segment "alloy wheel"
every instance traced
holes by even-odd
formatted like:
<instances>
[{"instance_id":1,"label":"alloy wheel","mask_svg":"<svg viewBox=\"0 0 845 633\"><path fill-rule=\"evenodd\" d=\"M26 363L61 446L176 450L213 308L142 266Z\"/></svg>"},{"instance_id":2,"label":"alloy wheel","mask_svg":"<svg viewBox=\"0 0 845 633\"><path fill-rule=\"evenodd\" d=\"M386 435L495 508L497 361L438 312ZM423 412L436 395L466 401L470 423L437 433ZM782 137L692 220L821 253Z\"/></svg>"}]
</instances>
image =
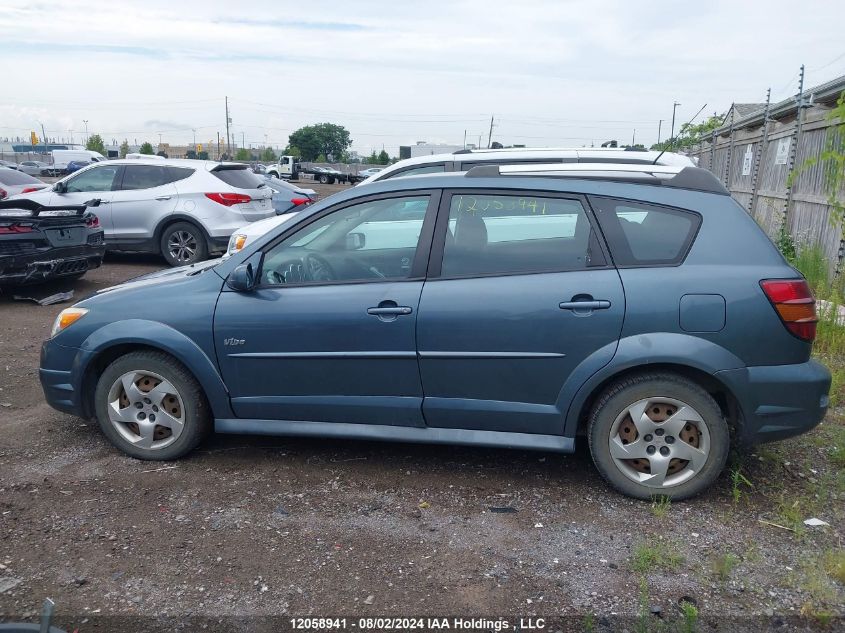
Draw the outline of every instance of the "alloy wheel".
<instances>
[{"instance_id":1,"label":"alloy wheel","mask_svg":"<svg viewBox=\"0 0 845 633\"><path fill-rule=\"evenodd\" d=\"M197 240L195 236L187 231L175 231L169 236L167 244L168 251L171 257L175 260L184 263L188 263L192 261L195 256L197 249Z\"/></svg>"},{"instance_id":2,"label":"alloy wheel","mask_svg":"<svg viewBox=\"0 0 845 633\"><path fill-rule=\"evenodd\" d=\"M653 488L669 488L689 480L704 468L710 452L710 434L706 423L701 415L691 406L679 400L666 397L654 397L639 400L626 408L618 415L610 429L609 442L610 454L618 470L634 482Z\"/></svg>"},{"instance_id":3,"label":"alloy wheel","mask_svg":"<svg viewBox=\"0 0 845 633\"><path fill-rule=\"evenodd\" d=\"M161 376L149 371L138 370L124 373L111 386L108 396L108 416L111 423L123 439L136 446L146 449L161 449L175 442L184 430L185 414L182 398L173 385Z\"/></svg>"}]
</instances>

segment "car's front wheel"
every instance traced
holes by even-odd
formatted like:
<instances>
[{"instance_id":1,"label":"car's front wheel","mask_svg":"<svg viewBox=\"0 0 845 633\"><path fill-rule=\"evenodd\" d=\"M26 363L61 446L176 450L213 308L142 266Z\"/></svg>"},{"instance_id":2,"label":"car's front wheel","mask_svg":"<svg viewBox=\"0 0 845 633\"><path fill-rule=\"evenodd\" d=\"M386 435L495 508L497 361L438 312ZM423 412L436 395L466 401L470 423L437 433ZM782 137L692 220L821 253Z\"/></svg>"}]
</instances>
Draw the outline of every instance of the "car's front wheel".
<instances>
[{"instance_id":1,"label":"car's front wheel","mask_svg":"<svg viewBox=\"0 0 845 633\"><path fill-rule=\"evenodd\" d=\"M167 262L172 266L182 266L202 261L208 258L208 247L203 232L196 226L187 222L178 222L165 228L161 235L160 246L161 252Z\"/></svg>"},{"instance_id":2,"label":"car's front wheel","mask_svg":"<svg viewBox=\"0 0 845 633\"><path fill-rule=\"evenodd\" d=\"M99 377L95 392L95 412L101 429L114 445L133 457L149 460L166 460L178 458L195 448L211 430L210 409L202 389L193 376L177 361L164 353L149 351L139 351L127 354L112 362Z\"/></svg>"},{"instance_id":3,"label":"car's front wheel","mask_svg":"<svg viewBox=\"0 0 845 633\"><path fill-rule=\"evenodd\" d=\"M700 493L712 484L721 472L727 460L730 442L728 425L718 405L710 395L697 384L681 376L667 373L651 373L625 378L611 385L595 403L589 421L588 436L591 453L597 469L608 482L624 494L641 499L663 496L675 500L685 499Z\"/></svg>"}]
</instances>

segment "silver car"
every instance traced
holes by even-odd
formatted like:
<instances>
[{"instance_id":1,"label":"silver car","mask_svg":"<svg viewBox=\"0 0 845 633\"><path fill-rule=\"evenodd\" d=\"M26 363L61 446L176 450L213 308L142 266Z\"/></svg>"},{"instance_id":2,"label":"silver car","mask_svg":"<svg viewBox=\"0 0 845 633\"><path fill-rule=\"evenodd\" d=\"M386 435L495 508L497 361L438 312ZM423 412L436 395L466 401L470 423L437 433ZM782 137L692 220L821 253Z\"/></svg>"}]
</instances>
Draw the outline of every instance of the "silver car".
<instances>
[{"instance_id":1,"label":"silver car","mask_svg":"<svg viewBox=\"0 0 845 633\"><path fill-rule=\"evenodd\" d=\"M41 161L27 160L19 163L17 167L18 170L31 176L35 176L48 175L51 170L51 165Z\"/></svg>"},{"instance_id":2,"label":"silver car","mask_svg":"<svg viewBox=\"0 0 845 633\"><path fill-rule=\"evenodd\" d=\"M49 185L39 180L17 170L5 167L0 167L0 199L4 199L15 195L28 193L48 189Z\"/></svg>"},{"instance_id":3,"label":"silver car","mask_svg":"<svg viewBox=\"0 0 845 633\"><path fill-rule=\"evenodd\" d=\"M232 233L244 224L274 216L271 190L260 176L254 174L247 164L192 160L168 160L154 157L97 162L60 180L50 190L26 195L46 204L78 204L96 198L101 201L97 213L103 226L108 250L159 253L173 266L184 265L207 259L209 255L224 252Z\"/></svg>"}]
</instances>

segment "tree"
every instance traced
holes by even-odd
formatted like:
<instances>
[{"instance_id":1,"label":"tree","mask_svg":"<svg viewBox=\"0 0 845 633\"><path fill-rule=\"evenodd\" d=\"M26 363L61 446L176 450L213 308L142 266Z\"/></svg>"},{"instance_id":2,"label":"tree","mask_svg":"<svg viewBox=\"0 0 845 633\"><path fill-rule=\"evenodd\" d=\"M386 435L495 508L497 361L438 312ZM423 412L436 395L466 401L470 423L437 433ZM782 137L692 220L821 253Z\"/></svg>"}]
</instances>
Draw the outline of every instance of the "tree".
<instances>
[{"instance_id":1,"label":"tree","mask_svg":"<svg viewBox=\"0 0 845 633\"><path fill-rule=\"evenodd\" d=\"M300 128L289 136L289 146L295 146L300 150L302 159L308 161L315 161L319 155L334 158L339 157L350 147L352 142L348 131L342 126L329 123L322 123Z\"/></svg>"},{"instance_id":2,"label":"tree","mask_svg":"<svg viewBox=\"0 0 845 633\"><path fill-rule=\"evenodd\" d=\"M240 161L247 161L251 160L251 155L248 149L244 148L239 148L236 153L235 160Z\"/></svg>"},{"instance_id":3,"label":"tree","mask_svg":"<svg viewBox=\"0 0 845 633\"><path fill-rule=\"evenodd\" d=\"M698 144L703 140L710 137L713 131L722 125L726 114L718 115L714 114L701 124L694 124L686 123L682 125L676 137L652 145L650 149L658 151L674 151L680 149L686 149Z\"/></svg>"},{"instance_id":4,"label":"tree","mask_svg":"<svg viewBox=\"0 0 845 633\"><path fill-rule=\"evenodd\" d=\"M128 140L124 140L119 149L119 157L124 159L129 152L130 146L129 148Z\"/></svg>"},{"instance_id":5,"label":"tree","mask_svg":"<svg viewBox=\"0 0 845 633\"><path fill-rule=\"evenodd\" d=\"M316 158L314 162L322 163L326 163L329 162L327 158L324 154L320 153Z\"/></svg>"},{"instance_id":6,"label":"tree","mask_svg":"<svg viewBox=\"0 0 845 633\"><path fill-rule=\"evenodd\" d=\"M86 149L90 151L95 151L103 155L107 154L101 135L95 134L90 136L86 144Z\"/></svg>"},{"instance_id":7,"label":"tree","mask_svg":"<svg viewBox=\"0 0 845 633\"><path fill-rule=\"evenodd\" d=\"M267 147L269 148L265 148L261 155L261 160L265 162L274 162L276 159L276 155L272 148Z\"/></svg>"},{"instance_id":8,"label":"tree","mask_svg":"<svg viewBox=\"0 0 845 633\"><path fill-rule=\"evenodd\" d=\"M369 164L380 164L379 161L377 153L376 153L374 149L373 151L369 157L368 157L366 162Z\"/></svg>"},{"instance_id":9,"label":"tree","mask_svg":"<svg viewBox=\"0 0 845 633\"><path fill-rule=\"evenodd\" d=\"M378 154L377 161L378 159L378 164L385 165L389 164L390 160L390 158L386 151L384 149Z\"/></svg>"},{"instance_id":10,"label":"tree","mask_svg":"<svg viewBox=\"0 0 845 633\"><path fill-rule=\"evenodd\" d=\"M302 154L298 147L294 145L288 145L283 152L283 155L286 155L299 158Z\"/></svg>"},{"instance_id":11,"label":"tree","mask_svg":"<svg viewBox=\"0 0 845 633\"><path fill-rule=\"evenodd\" d=\"M155 154L154 150L152 146L149 142L144 142L140 147L139 152L140 154L149 155L153 155Z\"/></svg>"}]
</instances>

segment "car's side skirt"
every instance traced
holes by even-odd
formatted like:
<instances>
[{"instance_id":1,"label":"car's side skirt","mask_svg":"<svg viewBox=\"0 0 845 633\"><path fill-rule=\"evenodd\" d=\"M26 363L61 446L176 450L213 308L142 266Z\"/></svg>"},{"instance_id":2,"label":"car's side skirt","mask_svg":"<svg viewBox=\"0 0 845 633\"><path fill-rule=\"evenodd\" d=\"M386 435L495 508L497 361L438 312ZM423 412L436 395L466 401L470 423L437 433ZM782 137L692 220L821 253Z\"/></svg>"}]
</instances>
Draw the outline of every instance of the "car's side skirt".
<instances>
[{"instance_id":1,"label":"car's side skirt","mask_svg":"<svg viewBox=\"0 0 845 633\"><path fill-rule=\"evenodd\" d=\"M215 419L215 432L222 433L286 436L327 437L332 438L419 443L446 444L572 453L574 449L574 438L552 435L428 427L424 428L382 425L254 419Z\"/></svg>"}]
</instances>

